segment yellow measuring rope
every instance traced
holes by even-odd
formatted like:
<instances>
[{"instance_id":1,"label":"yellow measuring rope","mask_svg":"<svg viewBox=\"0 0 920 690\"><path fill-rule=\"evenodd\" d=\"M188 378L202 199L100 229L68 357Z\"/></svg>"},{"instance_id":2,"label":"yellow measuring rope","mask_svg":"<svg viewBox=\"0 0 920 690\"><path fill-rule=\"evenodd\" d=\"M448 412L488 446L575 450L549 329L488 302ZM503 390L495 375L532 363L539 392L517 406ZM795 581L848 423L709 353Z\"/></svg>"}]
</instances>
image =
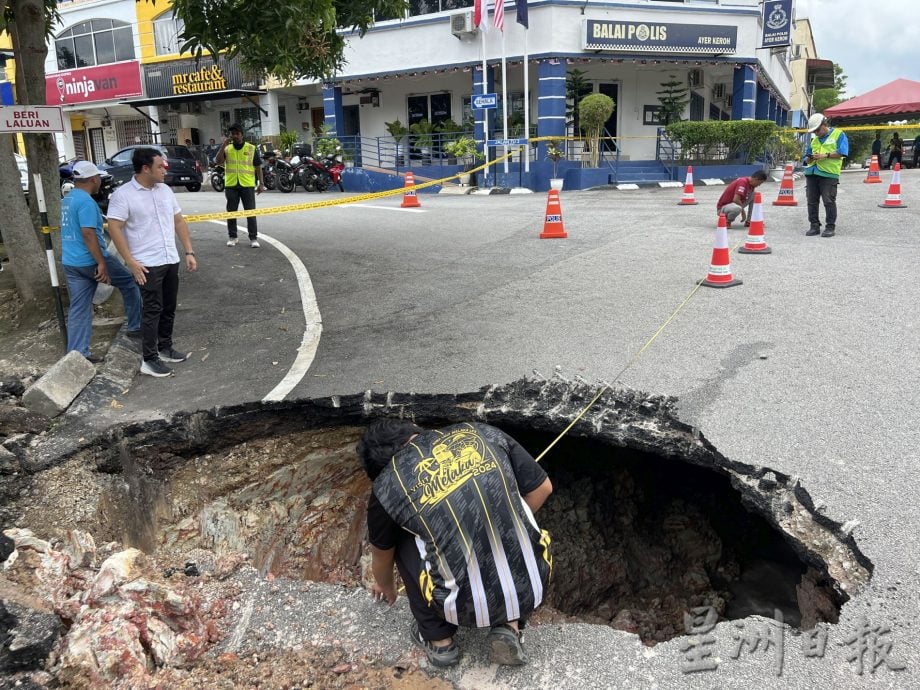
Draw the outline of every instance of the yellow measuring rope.
<instances>
[{"instance_id":1,"label":"yellow measuring rope","mask_svg":"<svg viewBox=\"0 0 920 690\"><path fill-rule=\"evenodd\" d=\"M702 285L703 280L701 279L679 305L646 342L630 359L609 383L605 383L591 400L554 440L538 455L535 462L540 462L543 457L553 448L596 403L605 392L632 366L682 310L699 290ZM739 240L731 249L729 253L734 253L737 247L743 242Z\"/></svg>"}]
</instances>

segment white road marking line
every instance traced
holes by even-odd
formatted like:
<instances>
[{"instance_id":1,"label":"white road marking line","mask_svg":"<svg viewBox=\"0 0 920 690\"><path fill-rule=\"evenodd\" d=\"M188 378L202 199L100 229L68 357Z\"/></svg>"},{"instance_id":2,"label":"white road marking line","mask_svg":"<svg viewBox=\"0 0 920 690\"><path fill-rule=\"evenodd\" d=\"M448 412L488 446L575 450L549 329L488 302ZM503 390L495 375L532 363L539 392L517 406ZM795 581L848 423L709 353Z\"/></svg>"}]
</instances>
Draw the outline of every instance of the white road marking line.
<instances>
[{"instance_id":1,"label":"white road marking line","mask_svg":"<svg viewBox=\"0 0 920 690\"><path fill-rule=\"evenodd\" d=\"M303 338L294 361L284 378L262 399L263 402L283 400L303 378L311 365L316 353L322 332L322 321L311 279L307 270L300 258L283 243L263 233L259 233L259 240L267 242L285 256L291 264L298 282L305 322ZM209 221L212 223L226 227L225 221Z\"/></svg>"},{"instance_id":2,"label":"white road marking line","mask_svg":"<svg viewBox=\"0 0 920 690\"><path fill-rule=\"evenodd\" d=\"M425 213L426 209L393 207L365 204L349 204L340 206L343 208L362 208L382 210L403 212L416 213Z\"/></svg>"}]
</instances>

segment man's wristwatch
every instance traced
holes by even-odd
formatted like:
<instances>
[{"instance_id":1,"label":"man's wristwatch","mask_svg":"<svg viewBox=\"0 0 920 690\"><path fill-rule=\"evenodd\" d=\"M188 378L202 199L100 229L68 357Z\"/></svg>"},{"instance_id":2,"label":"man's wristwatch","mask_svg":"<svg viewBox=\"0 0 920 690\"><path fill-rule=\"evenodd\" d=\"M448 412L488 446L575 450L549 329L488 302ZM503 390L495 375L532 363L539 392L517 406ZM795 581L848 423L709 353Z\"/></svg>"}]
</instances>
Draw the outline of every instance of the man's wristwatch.
<instances>
[{"instance_id":1,"label":"man's wristwatch","mask_svg":"<svg viewBox=\"0 0 920 690\"><path fill-rule=\"evenodd\" d=\"M195 253L192 251L188 251L184 253L186 254L184 255L189 256L195 256Z\"/></svg>"}]
</instances>

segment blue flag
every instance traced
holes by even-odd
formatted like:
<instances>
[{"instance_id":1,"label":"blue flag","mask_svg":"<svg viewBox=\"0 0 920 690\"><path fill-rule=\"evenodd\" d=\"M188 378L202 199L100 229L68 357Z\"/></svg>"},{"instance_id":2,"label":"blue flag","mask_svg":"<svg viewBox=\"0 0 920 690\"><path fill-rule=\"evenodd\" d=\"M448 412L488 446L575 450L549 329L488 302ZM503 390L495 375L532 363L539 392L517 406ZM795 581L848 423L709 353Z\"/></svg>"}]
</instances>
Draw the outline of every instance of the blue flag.
<instances>
[{"instance_id":1,"label":"blue flag","mask_svg":"<svg viewBox=\"0 0 920 690\"><path fill-rule=\"evenodd\" d=\"M527 29L529 27L527 0L515 0L517 17L516 21Z\"/></svg>"}]
</instances>

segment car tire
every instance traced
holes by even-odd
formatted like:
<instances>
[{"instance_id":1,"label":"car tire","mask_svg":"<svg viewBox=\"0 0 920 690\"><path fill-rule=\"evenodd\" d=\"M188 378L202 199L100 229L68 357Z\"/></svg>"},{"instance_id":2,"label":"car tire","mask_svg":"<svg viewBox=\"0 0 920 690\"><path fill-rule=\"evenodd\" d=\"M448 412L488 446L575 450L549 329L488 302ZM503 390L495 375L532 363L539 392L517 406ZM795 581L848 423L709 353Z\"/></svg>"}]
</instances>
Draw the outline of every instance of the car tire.
<instances>
[{"instance_id":1,"label":"car tire","mask_svg":"<svg viewBox=\"0 0 920 690\"><path fill-rule=\"evenodd\" d=\"M186 185L186 187L187 191L192 192L196 192L200 191L202 187L202 183L195 183L193 184Z\"/></svg>"}]
</instances>

